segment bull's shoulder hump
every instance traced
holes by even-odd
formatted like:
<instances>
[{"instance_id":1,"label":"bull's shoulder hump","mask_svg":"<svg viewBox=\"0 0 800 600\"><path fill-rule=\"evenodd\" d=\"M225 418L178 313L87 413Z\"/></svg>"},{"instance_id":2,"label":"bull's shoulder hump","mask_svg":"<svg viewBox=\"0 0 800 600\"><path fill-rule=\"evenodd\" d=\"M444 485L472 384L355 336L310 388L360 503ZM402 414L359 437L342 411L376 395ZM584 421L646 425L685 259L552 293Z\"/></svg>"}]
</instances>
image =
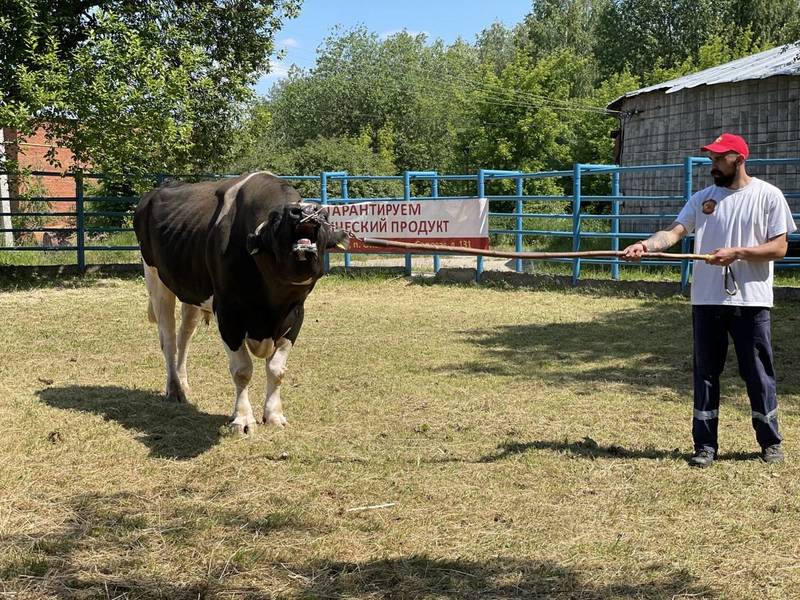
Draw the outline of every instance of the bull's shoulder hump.
<instances>
[{"instance_id":1,"label":"bull's shoulder hump","mask_svg":"<svg viewBox=\"0 0 800 600\"><path fill-rule=\"evenodd\" d=\"M252 180L281 180L275 175L268 171L255 171L257 172L247 173L237 177L231 178L218 182L216 191L218 196L222 197L234 195L247 183Z\"/></svg>"},{"instance_id":2,"label":"bull's shoulder hump","mask_svg":"<svg viewBox=\"0 0 800 600\"><path fill-rule=\"evenodd\" d=\"M266 200L271 203L285 204L286 203L298 203L302 202L302 198L292 183L269 172L259 172L253 174L247 181L243 182L243 186L247 193L247 196L251 199Z\"/></svg>"},{"instance_id":3,"label":"bull's shoulder hump","mask_svg":"<svg viewBox=\"0 0 800 600\"><path fill-rule=\"evenodd\" d=\"M221 186L217 190L217 196L221 205L217 221L219 223L227 214L231 209L239 193L244 189L252 189L253 185L258 186L289 185L285 180L279 178L269 171L258 171L228 180Z\"/></svg>"}]
</instances>

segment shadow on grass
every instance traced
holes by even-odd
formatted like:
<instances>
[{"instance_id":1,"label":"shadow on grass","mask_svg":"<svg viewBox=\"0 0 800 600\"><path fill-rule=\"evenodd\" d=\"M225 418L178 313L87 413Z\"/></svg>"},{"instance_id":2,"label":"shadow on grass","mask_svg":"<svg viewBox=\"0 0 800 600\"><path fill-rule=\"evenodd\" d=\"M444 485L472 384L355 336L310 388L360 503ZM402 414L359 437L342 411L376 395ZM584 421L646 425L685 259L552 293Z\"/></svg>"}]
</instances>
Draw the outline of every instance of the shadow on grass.
<instances>
[{"instance_id":1,"label":"shadow on grass","mask_svg":"<svg viewBox=\"0 0 800 600\"><path fill-rule=\"evenodd\" d=\"M165 577L147 577L125 574L136 567L130 558L120 560L119 549L99 562L95 559L90 570L77 558L90 542L97 548L97 539L85 540L78 537L70 541L41 537L37 541L28 562L0 572L9 590L14 590L17 583L26 591L63 599L118 598L193 600L200 598L234 597L240 600L302 600L312 598L339 600L362 598L469 600L477 598L510 599L537 598L559 600L582 598L598 600L699 598L712 599L720 595L709 586L701 584L690 572L663 564L645 565L639 572L622 577L615 573L607 583L597 573L579 570L552 562L499 557L485 561L434 558L418 555L361 562L340 562L318 561L297 566L282 564L278 576L290 576L292 582L277 594L268 584L243 586L224 579L247 566L231 560L209 561L207 578L197 574L182 577L183 583L177 583ZM131 544L122 539L123 546Z\"/></svg>"},{"instance_id":2,"label":"shadow on grass","mask_svg":"<svg viewBox=\"0 0 800 600\"><path fill-rule=\"evenodd\" d=\"M682 391L687 390L686 381L691 377L691 349L690 308L682 303L669 302L665 303L647 302L641 307L631 310L601 313L591 321L571 322L538 322L465 330L459 333L469 342L483 350L483 360L452 365L446 369L469 374L501 374L548 380L557 384L568 382L616 382L638 387L682 385Z\"/></svg>"},{"instance_id":3,"label":"shadow on grass","mask_svg":"<svg viewBox=\"0 0 800 600\"><path fill-rule=\"evenodd\" d=\"M90 288L102 286L102 280L109 278L124 280L134 280L144 277L139 262L131 264L97 265L88 268L86 274L80 274L74 265L13 266L0 265L0 292L12 292L39 289L67 289Z\"/></svg>"},{"instance_id":4,"label":"shadow on grass","mask_svg":"<svg viewBox=\"0 0 800 600\"><path fill-rule=\"evenodd\" d=\"M692 353L691 308L686 302L649 301L634 309L600 313L592 321L572 322L541 322L464 330L459 333L469 343L481 349L483 358L479 361L455 363L441 368L442 372L479 376L483 375L510 376L521 379L530 379L556 385L574 385L591 394L591 384L615 383L629 386L641 394L647 394L648 388L670 388L691 403ZM794 342L800 317L797 304L788 302L773 311L773 341L777 366L779 395L800 394L800 371L789 366L800 362L800 347ZM727 361L725 386L730 390L734 380L743 392L744 385L736 375L736 357L731 343Z\"/></svg>"},{"instance_id":5,"label":"shadow on grass","mask_svg":"<svg viewBox=\"0 0 800 600\"><path fill-rule=\"evenodd\" d=\"M247 552L237 543L222 547L228 533L242 530L264 536L280 531L317 530L315 523L305 521L298 515L284 511L261 513L255 521L248 515L224 509L202 497L196 498L181 489L167 499L148 497L136 493L96 494L80 494L70 499L68 518L53 531L31 534L0 535L0 543L6 552L0 561L0 583L4 592L14 597L18 589L20 597L69 599L118 598L193 600L200 598L215 598L228 587L226 577L251 568L264 556L258 552ZM162 554L164 545L171 548L188 548L200 553L201 568L186 570L177 582L168 575L198 564L180 564L184 559ZM236 598L274 598L263 590L244 591L241 596L237 587L234 593ZM219 537L220 532L226 533L214 548L201 545L210 536ZM148 576L157 564L157 572L165 575ZM154 556L159 556L158 563L152 563Z\"/></svg>"},{"instance_id":6,"label":"shadow on grass","mask_svg":"<svg viewBox=\"0 0 800 600\"><path fill-rule=\"evenodd\" d=\"M553 562L524 560L512 557L498 557L484 562L464 559L450 560L414 555L359 563L341 562L321 562L310 565L300 570L308 584L299 592L286 598L317 598L340 599L361 597L378 598L436 598L454 600L470 600L476 598L540 598L565 599L570 598L613 599L694 597L713 598L718 595L707 586L702 585L686 570L676 570L664 565L649 565L638 581L630 577L607 583L598 580L597 574L579 571Z\"/></svg>"},{"instance_id":7,"label":"shadow on grass","mask_svg":"<svg viewBox=\"0 0 800 600\"><path fill-rule=\"evenodd\" d=\"M64 387L48 387L36 393L43 402L56 408L74 410L101 415L106 419L115 421L124 427L137 433L137 438L149 448L153 456L174 459L191 459L203 453L218 443L220 427L228 422L227 416L203 413L190 403L175 403L166 401L162 395L146 390L128 389L115 386L68 386Z\"/></svg>"},{"instance_id":8,"label":"shadow on grass","mask_svg":"<svg viewBox=\"0 0 800 600\"><path fill-rule=\"evenodd\" d=\"M672 450L667 450L651 448L639 449L629 449L615 444L607 445L600 445L591 438L586 437L582 440L573 442L544 440L529 442L506 442L498 446L495 451L480 458L477 462L484 463L491 463L501 461L513 456L523 454L533 450L547 450L559 453L567 453L574 456L592 460L613 458L630 459L663 460L667 459L688 461L691 455L676 448ZM718 455L717 460L722 461L745 461L760 460L760 452L723 452Z\"/></svg>"},{"instance_id":9,"label":"shadow on grass","mask_svg":"<svg viewBox=\"0 0 800 600\"><path fill-rule=\"evenodd\" d=\"M601 445L587 437L582 440L574 442L560 441L508 442L502 444L492 453L481 458L478 462L489 463L504 460L512 456L522 454L532 450L548 450L560 453L568 453L572 455L590 459L607 458L640 459L688 459L690 455L682 452L677 449L665 450L650 448L631 450L614 444L606 446Z\"/></svg>"},{"instance_id":10,"label":"shadow on grass","mask_svg":"<svg viewBox=\"0 0 800 600\"><path fill-rule=\"evenodd\" d=\"M758 452L726 452L722 451L717 455L716 460L721 461L748 461L761 460L761 454Z\"/></svg>"}]
</instances>

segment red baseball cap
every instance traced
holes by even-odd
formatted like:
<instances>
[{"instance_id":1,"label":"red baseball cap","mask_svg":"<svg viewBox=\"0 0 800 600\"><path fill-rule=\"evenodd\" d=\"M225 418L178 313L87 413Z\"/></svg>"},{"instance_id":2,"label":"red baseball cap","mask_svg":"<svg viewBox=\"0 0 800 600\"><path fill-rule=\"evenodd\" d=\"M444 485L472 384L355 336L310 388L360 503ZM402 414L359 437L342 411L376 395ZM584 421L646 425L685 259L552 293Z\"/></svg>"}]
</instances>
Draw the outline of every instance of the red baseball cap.
<instances>
[{"instance_id":1,"label":"red baseball cap","mask_svg":"<svg viewBox=\"0 0 800 600\"><path fill-rule=\"evenodd\" d=\"M746 160L749 155L749 149L747 144L743 138L735 134L723 133L711 143L701 148L701 150L719 153L734 152L740 155Z\"/></svg>"}]
</instances>

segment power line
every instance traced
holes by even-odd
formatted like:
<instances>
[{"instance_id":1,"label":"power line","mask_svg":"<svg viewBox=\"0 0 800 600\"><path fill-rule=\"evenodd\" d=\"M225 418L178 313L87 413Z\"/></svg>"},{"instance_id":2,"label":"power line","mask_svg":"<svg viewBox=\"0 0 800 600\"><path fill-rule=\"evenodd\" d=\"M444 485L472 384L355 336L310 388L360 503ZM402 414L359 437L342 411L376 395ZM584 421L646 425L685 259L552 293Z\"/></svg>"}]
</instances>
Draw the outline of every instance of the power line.
<instances>
[{"instance_id":1,"label":"power line","mask_svg":"<svg viewBox=\"0 0 800 600\"><path fill-rule=\"evenodd\" d=\"M421 71L418 75L423 79L427 78L430 83L442 84L443 80L448 82L451 87L485 94L484 103L492 105L525 108L539 108L543 107L555 110L588 112L600 114L618 114L620 112L579 102L573 99L561 99L535 94L512 88L497 88L475 79L469 79L441 71L435 72L426 69L420 60L416 65ZM380 87L397 90L412 86L422 87L419 81L403 82L398 81L393 87L383 83ZM367 64L367 69L361 69L368 75L385 74L386 70L376 63ZM352 75L347 74L350 79ZM313 71L313 67L308 70Z\"/></svg>"}]
</instances>

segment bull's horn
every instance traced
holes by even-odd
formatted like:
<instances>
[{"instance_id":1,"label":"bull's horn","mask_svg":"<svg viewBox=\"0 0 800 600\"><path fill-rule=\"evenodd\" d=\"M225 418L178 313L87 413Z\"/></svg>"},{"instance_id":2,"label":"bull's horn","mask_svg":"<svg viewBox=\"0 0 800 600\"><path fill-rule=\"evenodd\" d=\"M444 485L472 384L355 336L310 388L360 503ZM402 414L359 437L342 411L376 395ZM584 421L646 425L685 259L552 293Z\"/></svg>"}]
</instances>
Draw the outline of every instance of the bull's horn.
<instances>
[{"instance_id":1,"label":"bull's horn","mask_svg":"<svg viewBox=\"0 0 800 600\"><path fill-rule=\"evenodd\" d=\"M258 253L262 248L260 238L261 230L267 225L266 221L258 225L254 233L248 234L246 241L246 248L249 254L254 255Z\"/></svg>"}]
</instances>

